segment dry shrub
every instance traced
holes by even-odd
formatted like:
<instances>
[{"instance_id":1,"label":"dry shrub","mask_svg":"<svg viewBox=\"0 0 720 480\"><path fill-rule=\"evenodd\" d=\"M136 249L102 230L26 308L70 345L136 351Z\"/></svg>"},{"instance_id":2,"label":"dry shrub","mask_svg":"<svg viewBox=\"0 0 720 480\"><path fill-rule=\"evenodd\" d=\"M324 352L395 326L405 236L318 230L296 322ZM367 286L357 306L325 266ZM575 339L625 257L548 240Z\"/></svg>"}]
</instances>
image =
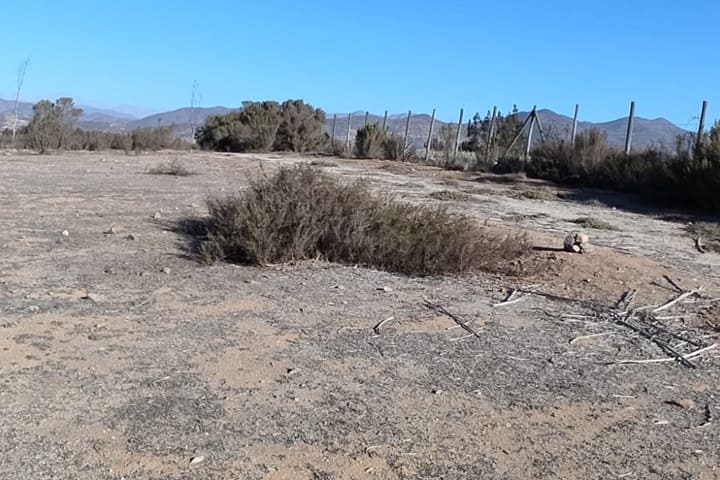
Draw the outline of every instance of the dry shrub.
<instances>
[{"instance_id":1,"label":"dry shrub","mask_svg":"<svg viewBox=\"0 0 720 480\"><path fill-rule=\"evenodd\" d=\"M576 219L570 221L584 228L590 229L601 230L607 230L614 231L619 230L614 225L610 223L600 219L593 217L580 217Z\"/></svg>"},{"instance_id":2,"label":"dry shrub","mask_svg":"<svg viewBox=\"0 0 720 480\"><path fill-rule=\"evenodd\" d=\"M473 198L470 194L458 191L450 190L441 190L430 193L429 196L437 200L446 201L469 201Z\"/></svg>"},{"instance_id":3,"label":"dry shrub","mask_svg":"<svg viewBox=\"0 0 720 480\"><path fill-rule=\"evenodd\" d=\"M162 162L148 169L148 174L160 175L183 176L189 176L194 173L189 170L177 160L173 159L173 160Z\"/></svg>"},{"instance_id":4,"label":"dry shrub","mask_svg":"<svg viewBox=\"0 0 720 480\"><path fill-rule=\"evenodd\" d=\"M247 190L237 195L209 200L210 219L206 239L201 246L201 253L206 261L224 260L249 264L263 264L315 258L340 263L367 266L389 271L419 275L467 272L475 270L509 271L511 262L529 250L527 238L521 234L511 238L492 233L469 217L452 214L441 208L412 205L396 201L388 196L375 196L363 182L344 183L309 166L283 167L274 176L264 176L253 181Z\"/></svg>"}]
</instances>

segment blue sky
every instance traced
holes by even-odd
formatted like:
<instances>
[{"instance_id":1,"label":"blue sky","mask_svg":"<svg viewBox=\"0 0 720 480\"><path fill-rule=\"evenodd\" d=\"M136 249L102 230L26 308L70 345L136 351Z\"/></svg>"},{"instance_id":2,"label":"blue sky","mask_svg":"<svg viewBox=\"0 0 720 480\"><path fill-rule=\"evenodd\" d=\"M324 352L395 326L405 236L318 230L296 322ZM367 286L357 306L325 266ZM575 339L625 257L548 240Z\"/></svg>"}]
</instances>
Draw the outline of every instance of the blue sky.
<instances>
[{"instance_id":1,"label":"blue sky","mask_svg":"<svg viewBox=\"0 0 720 480\"><path fill-rule=\"evenodd\" d=\"M329 112L357 111L428 112L437 107L439 118L454 119L459 108L483 113L496 104L505 112L515 104L522 110L536 105L570 115L576 102L581 104L581 120L606 121L626 115L630 99L637 102L637 115L650 118L665 117L687 128L693 128L702 99L710 100L710 118L720 117L720 39L716 34L720 16L720 2L687 0L525 1L323 1L141 0L25 0L4 3L0 65L0 98L14 98L17 67L28 54L31 58L22 97L31 100L69 95L78 103L109 107L131 103L159 111L188 106L193 80L199 81L203 106L234 106L245 100L301 98Z\"/></svg>"}]
</instances>

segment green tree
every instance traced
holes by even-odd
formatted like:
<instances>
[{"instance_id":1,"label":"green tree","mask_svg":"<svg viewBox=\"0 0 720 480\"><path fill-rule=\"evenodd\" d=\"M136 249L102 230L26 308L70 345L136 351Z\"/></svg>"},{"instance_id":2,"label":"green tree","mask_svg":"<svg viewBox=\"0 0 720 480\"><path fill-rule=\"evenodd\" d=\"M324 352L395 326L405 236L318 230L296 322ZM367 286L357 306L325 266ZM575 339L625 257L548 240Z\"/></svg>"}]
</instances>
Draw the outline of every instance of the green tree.
<instances>
[{"instance_id":1,"label":"green tree","mask_svg":"<svg viewBox=\"0 0 720 480\"><path fill-rule=\"evenodd\" d=\"M28 127L28 143L30 147L39 150L42 154L51 149L65 149L70 147L77 122L82 114L82 110L74 107L73 99L68 97L61 97L54 103L47 100L42 100L33 106L33 117Z\"/></svg>"}]
</instances>

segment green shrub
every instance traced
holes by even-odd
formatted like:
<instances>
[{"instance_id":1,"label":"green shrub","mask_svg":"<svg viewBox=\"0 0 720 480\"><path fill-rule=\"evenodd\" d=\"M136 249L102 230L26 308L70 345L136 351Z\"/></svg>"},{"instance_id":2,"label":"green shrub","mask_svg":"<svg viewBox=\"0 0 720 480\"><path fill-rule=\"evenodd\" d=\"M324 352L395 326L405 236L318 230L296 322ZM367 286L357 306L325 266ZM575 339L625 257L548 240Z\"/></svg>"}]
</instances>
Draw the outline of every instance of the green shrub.
<instances>
[{"instance_id":1,"label":"green shrub","mask_svg":"<svg viewBox=\"0 0 720 480\"><path fill-rule=\"evenodd\" d=\"M316 109L300 100L288 100L281 105L281 122L277 131L277 135L272 149L279 151L290 151L300 153L318 149L330 139L323 132L325 121L325 114L321 109Z\"/></svg>"},{"instance_id":2,"label":"green shrub","mask_svg":"<svg viewBox=\"0 0 720 480\"><path fill-rule=\"evenodd\" d=\"M246 152L265 152L273 150L303 152L319 148L327 142L327 135L323 134L325 115L320 109L316 109L300 100L288 100L281 105L274 101L252 102L243 102L242 110L222 115L209 116L204 126L200 127L196 133L196 139L199 146L204 149L219 151Z\"/></svg>"},{"instance_id":3,"label":"green shrub","mask_svg":"<svg viewBox=\"0 0 720 480\"><path fill-rule=\"evenodd\" d=\"M210 218L207 227L207 236L201 246L201 252L206 261L224 260L250 264L263 264L321 257L330 262L359 265L408 274L429 274L458 273L476 270L505 271L512 269L510 262L529 250L525 235L517 235L512 238L492 233L469 217L450 214L445 209L419 206L398 202L389 197L372 195L364 183L343 183L309 166L282 167L277 174L252 181L249 188L238 195L212 199L209 203Z\"/></svg>"},{"instance_id":4,"label":"green shrub","mask_svg":"<svg viewBox=\"0 0 720 480\"><path fill-rule=\"evenodd\" d=\"M383 143L385 140L386 134L378 124L374 123L370 123L359 129L358 129L355 140L355 152L358 157L363 158L381 158L383 151Z\"/></svg>"}]
</instances>

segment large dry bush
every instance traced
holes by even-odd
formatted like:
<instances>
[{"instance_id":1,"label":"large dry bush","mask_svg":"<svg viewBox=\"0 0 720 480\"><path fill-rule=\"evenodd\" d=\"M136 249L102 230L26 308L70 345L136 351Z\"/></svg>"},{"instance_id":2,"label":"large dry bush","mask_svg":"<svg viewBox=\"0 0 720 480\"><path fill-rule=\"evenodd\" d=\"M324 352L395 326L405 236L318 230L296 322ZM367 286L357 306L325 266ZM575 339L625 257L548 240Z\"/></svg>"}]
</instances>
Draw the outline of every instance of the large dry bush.
<instances>
[{"instance_id":1,"label":"large dry bush","mask_svg":"<svg viewBox=\"0 0 720 480\"><path fill-rule=\"evenodd\" d=\"M441 208L412 205L396 201L390 197L371 194L364 183L343 183L309 166L283 167L274 176L263 176L253 181L247 190L237 195L209 200L210 217L206 239L200 247L206 261L225 260L238 263L263 264L315 258L346 264L359 265L408 274L429 274L458 273L476 270L509 271L509 263L527 251L528 243L524 235L516 235L511 238L492 233L469 217L452 214Z\"/></svg>"}]
</instances>

